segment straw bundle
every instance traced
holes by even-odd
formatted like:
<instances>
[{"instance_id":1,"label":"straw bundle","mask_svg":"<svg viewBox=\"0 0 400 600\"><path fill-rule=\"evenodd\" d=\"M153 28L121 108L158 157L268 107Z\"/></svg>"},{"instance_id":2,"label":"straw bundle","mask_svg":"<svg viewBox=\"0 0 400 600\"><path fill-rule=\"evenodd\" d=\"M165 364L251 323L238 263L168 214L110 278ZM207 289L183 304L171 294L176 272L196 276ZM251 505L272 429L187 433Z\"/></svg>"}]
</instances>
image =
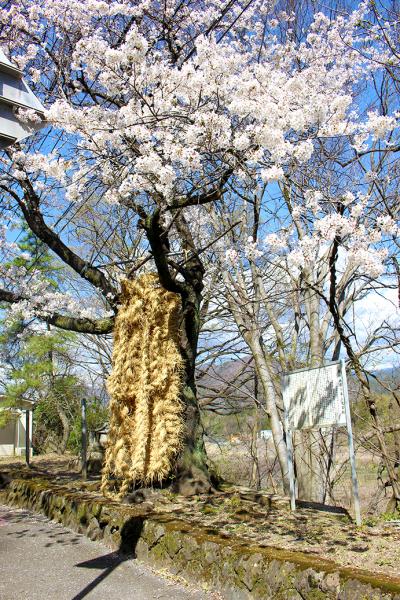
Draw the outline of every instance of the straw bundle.
<instances>
[{"instance_id":1,"label":"straw bundle","mask_svg":"<svg viewBox=\"0 0 400 600\"><path fill-rule=\"evenodd\" d=\"M178 315L180 308L180 296L162 289L155 274L145 274L133 281L123 281L122 304L116 319L114 334L113 369L108 381L108 388L110 395L110 428L102 479L102 491L109 494L112 486L111 479L113 475L119 484L118 496L123 496L132 483L149 484L156 480L161 481L171 472L173 461L180 449L183 429L183 407L180 400L182 361L178 348Z\"/></svg>"}]
</instances>

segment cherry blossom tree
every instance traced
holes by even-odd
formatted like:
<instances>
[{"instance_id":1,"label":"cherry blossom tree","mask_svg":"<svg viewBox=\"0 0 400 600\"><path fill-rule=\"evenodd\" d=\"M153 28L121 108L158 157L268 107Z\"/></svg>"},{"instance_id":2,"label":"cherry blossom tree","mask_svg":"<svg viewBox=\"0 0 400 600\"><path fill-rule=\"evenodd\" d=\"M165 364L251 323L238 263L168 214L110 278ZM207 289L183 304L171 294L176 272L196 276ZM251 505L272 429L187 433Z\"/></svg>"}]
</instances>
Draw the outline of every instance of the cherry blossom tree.
<instances>
[{"instance_id":1,"label":"cherry blossom tree","mask_svg":"<svg viewBox=\"0 0 400 600\"><path fill-rule=\"evenodd\" d=\"M285 165L285 178L277 185L261 186L251 179L239 189L231 186L231 211L210 208L216 236L225 229L226 235L215 256L219 265L226 301L241 333L253 355L267 405L272 404L271 414L283 410L277 372L290 370L298 366L322 364L322 360L335 360L344 353L363 388L389 482L398 498L398 478L393 467L396 461L390 456L384 436L386 429L382 425L369 382L374 358L386 351L395 352L398 347L398 319L394 305L392 318L375 319L373 326L365 333L359 314L358 303L381 295L392 298L391 290L398 288L398 140L395 117L387 117L397 111L392 85L386 85L387 77L379 70L371 74L371 85L357 94L359 108L374 130L370 140L344 135L319 140L309 161ZM299 479L301 492L309 499L321 500L326 495L313 480L309 470ZM277 415L271 422L277 449L284 442ZM316 453L320 462L321 447L315 442ZM389 126L385 131L380 130L380 123ZM317 475L318 465L311 468ZM386 58L394 53L391 47Z\"/></svg>"},{"instance_id":2,"label":"cherry blossom tree","mask_svg":"<svg viewBox=\"0 0 400 600\"><path fill-rule=\"evenodd\" d=\"M318 12L304 41L279 40L276 20L270 19L271 3L265 0L217 2L210 0L146 0L106 1L10 0L0 9L0 43L11 59L24 70L35 92L46 105L49 129L1 157L2 229L2 253L8 257L19 252L6 229L16 216L22 216L33 233L83 281L87 308L69 290L63 293L50 290L38 273L9 268L9 258L1 270L1 300L61 328L99 335L110 333L119 305L119 274L133 276L150 265L157 271L161 285L182 297L180 349L185 365L182 399L186 408L185 448L179 463L206 471L194 377L205 269L203 257L213 240L207 234L208 206L218 206L224 215L230 209L226 191L235 188L237 195L250 181L260 185L278 181L285 186L286 176L308 162L322 141L351 137L356 152L368 153L370 146L382 138L390 145L388 135L397 125L397 113L360 115L354 100L356 85L362 86L383 63L374 59L387 51L360 26L366 9L363 4L353 13L333 19ZM367 241L374 223L359 227L356 214L337 213L321 217L312 232L282 239L289 248L294 269L306 253L310 255L346 228L347 250L357 268L379 267L384 255ZM117 271L113 257L120 252L127 232L138 239L127 252L126 269ZM303 201L294 194L290 201L292 215L303 211ZM99 223L100 236L85 234L88 220ZM19 110L20 117L30 122L36 117L29 111ZM366 211L361 197L356 201L356 210ZM262 211L267 210L269 196L262 196ZM392 221L384 222L381 227L393 228ZM290 14L279 17L290 22Z\"/></svg>"},{"instance_id":3,"label":"cherry blossom tree","mask_svg":"<svg viewBox=\"0 0 400 600\"><path fill-rule=\"evenodd\" d=\"M250 189L242 202L235 193L231 212L212 214L216 235L221 231L226 231L224 242L214 253L214 260L219 266L218 296L222 295L239 331L252 355L269 414L277 448L283 444L281 467L285 457L283 434L280 425L282 410L282 395L279 383L279 374L305 365L318 366L326 360L335 360L348 353L349 368L358 368L364 381L382 359L382 354L395 352L399 345L397 308L392 304L393 314L388 317L388 309L380 317L375 313L372 327L365 323L366 315L361 316L361 307L369 298L372 305L381 294L389 307L397 286L396 275L393 271L393 259L397 258L396 246L391 239L397 228L391 217L383 218L384 211L378 210L375 245L378 237L380 251L388 252L386 259L377 272L375 262L369 271L346 254L347 232L342 230L339 237L335 235L330 242L326 235L322 247L318 243L312 256L298 257L299 249L294 253L290 251L291 239L298 229L310 233L318 224L326 207L332 221L341 202L335 202L333 195L327 207L323 201L328 195L328 187L320 177L317 181L325 193L309 190L310 178L306 176L307 186L302 190L301 181L292 178L290 194L286 184L271 191L270 212L263 214L261 199L267 191L261 189L258 195ZM309 499L320 500L326 495L322 484L326 477L317 477L321 453L320 443L315 442L314 481L308 469L302 474L301 463L305 455L299 457L298 469L299 491ZM302 198L320 197L321 206L319 215L306 211L293 215L290 211L290 199L295 193L300 207ZM380 223L390 223L389 231L382 231ZM329 174L329 164L324 161L324 176ZM376 196L370 206L369 215L376 200ZM237 225L239 211L243 217ZM224 306L223 300L219 297L218 304ZM346 186L347 191L351 182L347 179ZM335 244L340 246L334 254ZM271 234L271 228L279 232Z\"/></svg>"}]
</instances>

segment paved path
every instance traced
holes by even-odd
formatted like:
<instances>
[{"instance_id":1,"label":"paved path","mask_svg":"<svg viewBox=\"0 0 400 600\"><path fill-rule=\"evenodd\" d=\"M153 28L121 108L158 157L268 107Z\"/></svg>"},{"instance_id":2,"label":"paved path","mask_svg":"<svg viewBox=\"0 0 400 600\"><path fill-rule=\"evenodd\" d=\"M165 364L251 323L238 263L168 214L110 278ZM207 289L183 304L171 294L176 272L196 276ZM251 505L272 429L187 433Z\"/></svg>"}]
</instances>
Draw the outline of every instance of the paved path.
<instances>
[{"instance_id":1,"label":"paved path","mask_svg":"<svg viewBox=\"0 0 400 600\"><path fill-rule=\"evenodd\" d=\"M0 600L100 600L210 600L217 597L173 582L132 559L125 560L99 543L90 541L85 537L50 521L45 517L25 510L12 508L0 505Z\"/></svg>"}]
</instances>

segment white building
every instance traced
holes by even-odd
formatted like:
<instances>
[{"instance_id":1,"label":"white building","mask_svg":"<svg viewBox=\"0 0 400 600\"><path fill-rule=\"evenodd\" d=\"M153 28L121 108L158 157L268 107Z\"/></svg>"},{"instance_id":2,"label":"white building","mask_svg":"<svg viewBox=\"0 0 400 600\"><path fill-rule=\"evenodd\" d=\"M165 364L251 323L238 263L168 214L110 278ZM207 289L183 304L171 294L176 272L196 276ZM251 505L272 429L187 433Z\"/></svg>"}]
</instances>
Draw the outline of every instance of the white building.
<instances>
[{"instance_id":1,"label":"white building","mask_svg":"<svg viewBox=\"0 0 400 600\"><path fill-rule=\"evenodd\" d=\"M272 439L272 430L260 430L258 435L260 436L258 437L266 441Z\"/></svg>"},{"instance_id":2,"label":"white building","mask_svg":"<svg viewBox=\"0 0 400 600\"><path fill-rule=\"evenodd\" d=\"M0 48L0 150L8 146L29 136L36 131L46 125L43 119L44 108L40 101L35 96L23 78L23 74L16 66L11 63ZM30 122L26 122L18 116L18 109L34 111L39 119L34 119Z\"/></svg>"},{"instance_id":3,"label":"white building","mask_svg":"<svg viewBox=\"0 0 400 600\"><path fill-rule=\"evenodd\" d=\"M32 457L32 434L33 430L32 417L32 405L27 403L26 409L24 408L19 409L11 408L13 409L6 408L0 409L7 412L9 416L6 425L0 428L0 457L5 456L25 456L26 438L26 412L29 411L29 440L30 454Z\"/></svg>"},{"instance_id":4,"label":"white building","mask_svg":"<svg viewBox=\"0 0 400 600\"><path fill-rule=\"evenodd\" d=\"M23 72L9 60L0 47L0 151L32 134L45 126L43 105L33 93L23 78ZM27 434L26 429L26 416L28 410L29 418L29 429L28 434L30 453L32 455L32 414L33 404L25 403L18 408L4 408L0 410L7 412L6 424L0 428L0 456L19 456L25 454ZM30 111L28 121L26 120L27 112L22 119L17 110Z\"/></svg>"}]
</instances>

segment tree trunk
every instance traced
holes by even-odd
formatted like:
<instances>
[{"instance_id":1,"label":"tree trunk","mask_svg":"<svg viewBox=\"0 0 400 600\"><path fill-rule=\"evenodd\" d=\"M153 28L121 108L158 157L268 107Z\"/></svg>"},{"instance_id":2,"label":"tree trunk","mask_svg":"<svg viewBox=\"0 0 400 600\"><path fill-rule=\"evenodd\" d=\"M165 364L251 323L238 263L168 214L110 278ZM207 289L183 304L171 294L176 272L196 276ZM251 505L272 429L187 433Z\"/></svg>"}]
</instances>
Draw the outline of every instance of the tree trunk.
<instances>
[{"instance_id":1,"label":"tree trunk","mask_svg":"<svg viewBox=\"0 0 400 600\"><path fill-rule=\"evenodd\" d=\"M280 467L282 475L283 485L285 493L289 493L287 450L280 418L279 417L276 394L271 375L261 341L257 336L253 336L248 334L244 334L244 338L252 352L257 375L262 387L265 400L267 413L270 419L272 435Z\"/></svg>"},{"instance_id":2,"label":"tree trunk","mask_svg":"<svg viewBox=\"0 0 400 600\"><path fill-rule=\"evenodd\" d=\"M323 457L321 453L325 452L323 445L320 441L320 437L317 431L302 430L295 433L296 444L295 452L296 479L298 487L298 498L302 500L316 502L323 502L325 493L324 476L322 465L323 461Z\"/></svg>"},{"instance_id":3,"label":"tree trunk","mask_svg":"<svg viewBox=\"0 0 400 600\"><path fill-rule=\"evenodd\" d=\"M56 410L61 422L62 428L62 436L61 441L58 452L60 454L64 454L66 450L69 437L70 433L70 424L66 413L60 403L61 401L56 395L55 399L56 405ZM49 359L51 366L51 378L53 390L56 377L56 371L53 353L51 349L48 354ZM47 323L46 327L49 332L51 331L51 327L49 323Z\"/></svg>"},{"instance_id":4,"label":"tree trunk","mask_svg":"<svg viewBox=\"0 0 400 600\"><path fill-rule=\"evenodd\" d=\"M298 496L300 500L322 502L325 494L325 481L323 469L323 455L325 452L324 444L321 443L320 437L317 431L312 431L302 430L295 433L296 442L295 455L296 478L298 487ZM305 291L305 303L309 328L310 341L309 350L309 363L310 367L318 367L323 365L323 357L320 322L320 300L316 293L310 287ZM305 270L305 278L307 282L312 282L312 274Z\"/></svg>"},{"instance_id":5,"label":"tree trunk","mask_svg":"<svg viewBox=\"0 0 400 600\"><path fill-rule=\"evenodd\" d=\"M258 434L260 429L259 416L259 408L257 405L254 410L254 418L253 423L251 429L251 446L250 450L252 461L251 473L250 480L250 487L251 487L257 490L261 489L261 482L260 467L258 457ZM257 384L256 382L255 389L255 395L257 398ZM257 376L255 376L255 381L257 381Z\"/></svg>"},{"instance_id":6,"label":"tree trunk","mask_svg":"<svg viewBox=\"0 0 400 600\"><path fill-rule=\"evenodd\" d=\"M200 328L200 310L201 294L200 289L193 289L187 294L182 295L182 312L180 349L184 362L183 384L181 395L185 407L184 416L184 430L183 447L177 462L174 482L173 486L176 491L184 495L192 495L211 491L210 475L208 469L207 460L203 438L203 429L201 423L195 380L195 370L198 339Z\"/></svg>"},{"instance_id":7,"label":"tree trunk","mask_svg":"<svg viewBox=\"0 0 400 600\"><path fill-rule=\"evenodd\" d=\"M398 431L393 431L394 451L394 468L397 472L398 481L400 481L400 436ZM400 509L400 501L398 497L397 499L394 491L392 496L386 508L386 512L390 513Z\"/></svg>"},{"instance_id":8,"label":"tree trunk","mask_svg":"<svg viewBox=\"0 0 400 600\"><path fill-rule=\"evenodd\" d=\"M59 448L59 453L64 454L66 450L70 434L70 424L67 415L62 407L59 404L57 407L57 413L60 419L62 426L62 432L63 430L61 441Z\"/></svg>"},{"instance_id":9,"label":"tree trunk","mask_svg":"<svg viewBox=\"0 0 400 600\"><path fill-rule=\"evenodd\" d=\"M176 215L175 226L180 236L183 249L188 257L181 265L177 265L178 270L184 281L179 280L170 268L168 232L160 221L160 210L156 209L151 215L143 215L142 225L146 232L150 244L161 285L167 290L179 294L181 298L180 341L180 350L184 363L181 397L184 407L184 432L181 451L176 464L173 487L178 492L185 495L191 495L208 492L211 488L210 477L207 464L195 384L195 370L198 340L201 323L200 310L203 286L204 269L188 225L182 213Z\"/></svg>"}]
</instances>

